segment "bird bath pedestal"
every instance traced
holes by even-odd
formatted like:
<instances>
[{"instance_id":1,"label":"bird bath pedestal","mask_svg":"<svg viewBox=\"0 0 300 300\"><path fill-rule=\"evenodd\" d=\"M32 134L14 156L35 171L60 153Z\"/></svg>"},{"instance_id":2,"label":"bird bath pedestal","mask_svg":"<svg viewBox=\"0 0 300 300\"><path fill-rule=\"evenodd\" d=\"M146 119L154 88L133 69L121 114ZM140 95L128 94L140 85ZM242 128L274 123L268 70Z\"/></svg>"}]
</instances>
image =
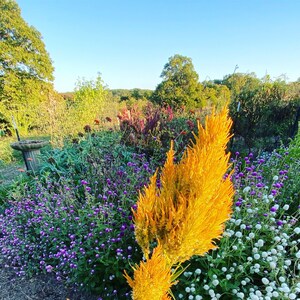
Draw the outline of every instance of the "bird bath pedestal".
<instances>
[{"instance_id":1,"label":"bird bath pedestal","mask_svg":"<svg viewBox=\"0 0 300 300\"><path fill-rule=\"evenodd\" d=\"M22 140L11 144L11 147L16 150L21 151L23 154L23 159L24 157L26 167L28 171L32 171L34 172L38 170L39 165L39 161L40 149L49 143L47 142L49 141L35 140Z\"/></svg>"}]
</instances>

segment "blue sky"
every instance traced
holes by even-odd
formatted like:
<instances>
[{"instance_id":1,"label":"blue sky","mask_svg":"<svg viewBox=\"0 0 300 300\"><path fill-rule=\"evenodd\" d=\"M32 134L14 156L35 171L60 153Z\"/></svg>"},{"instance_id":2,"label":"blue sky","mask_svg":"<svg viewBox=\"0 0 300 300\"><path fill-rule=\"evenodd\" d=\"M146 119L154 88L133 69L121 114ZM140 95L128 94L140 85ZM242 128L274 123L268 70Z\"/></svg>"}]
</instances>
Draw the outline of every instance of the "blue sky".
<instances>
[{"instance_id":1,"label":"blue sky","mask_svg":"<svg viewBox=\"0 0 300 300\"><path fill-rule=\"evenodd\" d=\"M198 0L126 0L17 0L22 12L22 16L28 24L33 26L40 31L55 68L55 88L60 92L72 91L78 78L95 79L99 71L105 83L110 88L143 88L154 89L161 80L160 74L169 57L178 54L190 57L201 81L209 79L222 79L224 75L232 73L237 64L239 72L255 72L259 78L267 73L274 79L285 74L289 81L296 81L300 76L300 0L218 0L212 1Z\"/></svg>"}]
</instances>

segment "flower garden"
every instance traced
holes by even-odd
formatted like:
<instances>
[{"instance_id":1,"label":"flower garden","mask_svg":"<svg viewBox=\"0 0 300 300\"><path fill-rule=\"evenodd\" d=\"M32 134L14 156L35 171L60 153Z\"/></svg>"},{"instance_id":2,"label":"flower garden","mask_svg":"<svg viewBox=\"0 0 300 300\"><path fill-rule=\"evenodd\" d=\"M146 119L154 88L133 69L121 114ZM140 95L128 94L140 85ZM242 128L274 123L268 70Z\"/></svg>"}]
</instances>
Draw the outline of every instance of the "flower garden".
<instances>
[{"instance_id":1,"label":"flower garden","mask_svg":"<svg viewBox=\"0 0 300 300\"><path fill-rule=\"evenodd\" d=\"M204 128L209 127L204 121L204 116L175 114L170 110L156 110L149 108L144 118L135 111L119 114L120 130L99 130L92 126L75 139L67 141L62 149L51 149L44 152L40 172L31 175L21 174L2 200L0 220L0 250L7 267L13 267L17 276L34 276L41 273L55 275L56 279L76 289L89 291L102 299L150 299L151 288L163 289L163 295L153 299L209 299L259 299L300 299L300 224L299 220L300 190L300 134L286 147L282 146L272 152L248 153L231 152L230 159L225 148L228 141L225 137L221 143L219 138L226 130L226 126L219 126L211 136L200 160L188 160L185 151L193 148L202 147L204 131L198 130L197 122L204 124ZM155 202L161 209L143 207L143 197L160 192L170 202L166 205ZM147 286L149 294L141 295L136 291L138 284ZM173 175L164 171L172 161L178 170ZM217 188L218 184L231 183L234 191L233 197L228 186L223 190ZM214 141L219 150L211 153L210 145ZM201 177L195 166L198 162L201 167ZM175 153L168 151L172 140ZM217 223L218 227L214 234L209 234ZM173 262L165 266L164 257ZM142 273L151 267L154 273ZM197 208L192 214L189 205ZM172 214L165 208L173 206ZM177 192L185 201L176 198ZM181 162L185 164L183 170L179 167ZM192 202L194 198L202 201ZM183 214L176 218L179 211Z\"/></svg>"}]
</instances>

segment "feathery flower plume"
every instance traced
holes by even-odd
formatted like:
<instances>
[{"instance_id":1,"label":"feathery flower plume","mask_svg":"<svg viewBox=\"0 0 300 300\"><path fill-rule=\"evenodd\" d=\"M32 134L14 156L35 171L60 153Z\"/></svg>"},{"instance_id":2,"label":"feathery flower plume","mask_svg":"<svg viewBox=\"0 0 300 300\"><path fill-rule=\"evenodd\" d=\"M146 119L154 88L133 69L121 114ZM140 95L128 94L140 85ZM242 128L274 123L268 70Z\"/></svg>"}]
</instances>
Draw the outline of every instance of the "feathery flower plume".
<instances>
[{"instance_id":1,"label":"feathery flower plume","mask_svg":"<svg viewBox=\"0 0 300 300\"><path fill-rule=\"evenodd\" d=\"M158 170L152 177L149 184L139 196L137 208L134 212L135 232L136 239L146 258L146 262L141 262L139 267L134 269L134 279L131 279L126 272L125 277L133 290L132 295L133 300L168 300L172 294L169 288L175 283L175 279L178 273L172 276L171 269L173 264L180 264L195 255L203 255L208 251L215 248L214 240L219 239L224 231L224 223L229 219L231 211L233 191L233 185L230 180L230 176L224 177L228 168L229 154L226 154L226 147L230 137L230 129L233 122L228 117L228 110L226 106L219 115L213 111L211 116L207 117L204 129L198 121L198 135L194 135L195 141L185 152L179 164L174 164L174 157L173 142L167 155L167 159L161 171L161 188L157 187ZM153 251L150 259L150 244L157 241L158 245Z\"/></svg>"},{"instance_id":2,"label":"feathery flower plume","mask_svg":"<svg viewBox=\"0 0 300 300\"><path fill-rule=\"evenodd\" d=\"M229 219L231 211L233 191L233 186L230 180L230 176L224 178L228 166L229 154L226 154L226 147L230 137L230 128L233 122L228 117L228 110L226 106L219 114L214 113L206 118L205 129L198 123L198 136L194 135L196 141L186 151L180 163L174 164L174 157L173 142L167 155L167 159L160 176L161 188L156 186L157 171L151 179L150 183L139 196L136 213L134 211L135 232L136 238L146 258L149 256L151 242L156 241L162 246L163 252L170 265L183 262L189 259L194 255L203 255L211 249L215 248L214 240L220 238L224 229L224 223Z\"/></svg>"},{"instance_id":3,"label":"feathery flower plume","mask_svg":"<svg viewBox=\"0 0 300 300\"><path fill-rule=\"evenodd\" d=\"M130 286L133 290L132 295L132 300L171 300L168 294L172 285L176 283L175 278L178 275L172 274L171 269L162 253L162 249L160 245L154 249L152 256L145 262L141 262L139 266L133 267L134 271L134 279L131 279L129 275L125 271L125 276Z\"/></svg>"}]
</instances>

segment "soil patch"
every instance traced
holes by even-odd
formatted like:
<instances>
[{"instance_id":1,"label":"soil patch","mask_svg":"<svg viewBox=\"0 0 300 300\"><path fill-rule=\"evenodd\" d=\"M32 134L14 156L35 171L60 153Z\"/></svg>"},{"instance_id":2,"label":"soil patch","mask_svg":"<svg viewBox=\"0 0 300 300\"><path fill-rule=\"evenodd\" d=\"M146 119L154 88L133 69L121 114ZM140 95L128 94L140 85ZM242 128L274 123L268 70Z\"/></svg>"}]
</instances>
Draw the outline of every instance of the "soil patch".
<instances>
[{"instance_id":1,"label":"soil patch","mask_svg":"<svg viewBox=\"0 0 300 300\"><path fill-rule=\"evenodd\" d=\"M64 286L63 283L58 282L55 277L51 274L44 275L40 275L30 279L25 277L17 277L13 270L6 268L2 265L0 265L0 299L3 300L95 300L99 299L99 297L85 293L80 292L76 292L71 289Z\"/></svg>"}]
</instances>

